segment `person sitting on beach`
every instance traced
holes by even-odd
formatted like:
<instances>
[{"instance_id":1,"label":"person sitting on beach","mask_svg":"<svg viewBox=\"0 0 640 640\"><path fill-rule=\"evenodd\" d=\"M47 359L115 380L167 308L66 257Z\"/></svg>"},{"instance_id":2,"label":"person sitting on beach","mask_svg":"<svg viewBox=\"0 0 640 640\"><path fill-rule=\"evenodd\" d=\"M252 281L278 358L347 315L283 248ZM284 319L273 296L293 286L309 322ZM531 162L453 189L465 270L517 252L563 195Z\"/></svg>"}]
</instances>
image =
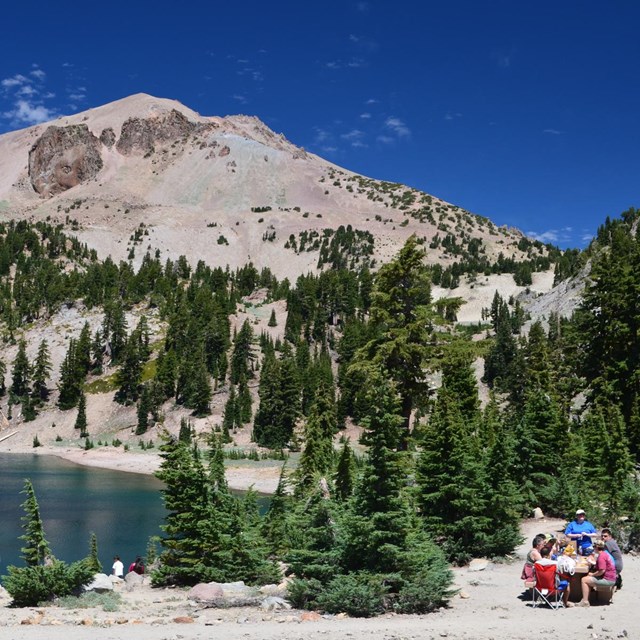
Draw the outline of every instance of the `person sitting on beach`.
<instances>
[{"instance_id":1,"label":"person sitting on beach","mask_svg":"<svg viewBox=\"0 0 640 640\"><path fill-rule=\"evenodd\" d=\"M623 569L623 562L622 553L616 540L613 538L611 530L608 528L602 528L602 538L605 543L605 549L612 557L614 561L617 576L616 579L616 588L621 590L622 584L621 572Z\"/></svg>"},{"instance_id":2,"label":"person sitting on beach","mask_svg":"<svg viewBox=\"0 0 640 640\"><path fill-rule=\"evenodd\" d=\"M592 547L592 538L597 535L596 529L592 523L586 520L586 515L584 510L578 509L575 514L575 519L569 523L565 531L565 535L570 539L576 541L578 554L583 555L589 555Z\"/></svg>"},{"instance_id":3,"label":"person sitting on beach","mask_svg":"<svg viewBox=\"0 0 640 640\"><path fill-rule=\"evenodd\" d=\"M123 578L124 568L123 564L120 559L120 557L116 555L114 558L114 562L112 566L112 574L119 578Z\"/></svg>"},{"instance_id":4,"label":"person sitting on beach","mask_svg":"<svg viewBox=\"0 0 640 640\"><path fill-rule=\"evenodd\" d=\"M579 603L579 606L587 607L590 606L589 599L590 590L597 586L614 586L616 582L616 570L614 561L611 555L605 551L605 541L600 539L594 543L594 552L596 556L595 571L589 575L584 576L581 581L582 587L582 599Z\"/></svg>"},{"instance_id":5,"label":"person sitting on beach","mask_svg":"<svg viewBox=\"0 0 640 640\"><path fill-rule=\"evenodd\" d=\"M144 573L144 564L141 557L137 556L134 562L131 563L128 570L130 572L134 572L143 575Z\"/></svg>"}]
</instances>

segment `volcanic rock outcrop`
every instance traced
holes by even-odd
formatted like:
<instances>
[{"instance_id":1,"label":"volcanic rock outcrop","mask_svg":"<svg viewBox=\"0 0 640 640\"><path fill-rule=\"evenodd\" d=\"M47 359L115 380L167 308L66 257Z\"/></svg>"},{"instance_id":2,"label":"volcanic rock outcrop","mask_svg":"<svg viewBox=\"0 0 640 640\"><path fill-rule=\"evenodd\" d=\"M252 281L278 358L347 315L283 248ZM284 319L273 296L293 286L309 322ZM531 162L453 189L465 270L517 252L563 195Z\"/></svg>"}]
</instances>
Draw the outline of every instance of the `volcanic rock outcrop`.
<instances>
[{"instance_id":1,"label":"volcanic rock outcrop","mask_svg":"<svg viewBox=\"0 0 640 640\"><path fill-rule=\"evenodd\" d=\"M103 165L100 140L93 135L85 124L77 124L64 127L50 126L29 151L29 175L33 189L44 197L52 196L93 178L97 175Z\"/></svg>"},{"instance_id":2,"label":"volcanic rock outcrop","mask_svg":"<svg viewBox=\"0 0 640 640\"><path fill-rule=\"evenodd\" d=\"M123 155L146 155L154 152L156 143L169 141L187 137L193 133L197 128L204 126L190 121L180 112L174 109L163 117L137 118L130 118L123 123L120 137L116 145L117 151Z\"/></svg>"}]
</instances>

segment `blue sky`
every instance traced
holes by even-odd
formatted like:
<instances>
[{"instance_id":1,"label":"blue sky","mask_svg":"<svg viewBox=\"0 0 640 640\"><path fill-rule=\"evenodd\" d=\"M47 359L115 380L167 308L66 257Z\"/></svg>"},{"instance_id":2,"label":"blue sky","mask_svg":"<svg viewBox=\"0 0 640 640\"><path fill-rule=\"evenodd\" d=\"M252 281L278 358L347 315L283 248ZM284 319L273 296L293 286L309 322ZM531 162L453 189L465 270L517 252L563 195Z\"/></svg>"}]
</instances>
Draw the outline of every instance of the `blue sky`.
<instances>
[{"instance_id":1,"label":"blue sky","mask_svg":"<svg viewBox=\"0 0 640 640\"><path fill-rule=\"evenodd\" d=\"M37 1L2 8L0 50L0 133L100 105L139 92L176 99L204 115L252 114L296 143L344 167L375 178L405 183L560 246L584 246L604 219L640 203L640 3L631 0L530 2L467 0L438 1L326 0L322 3L245 1L227 3L210 1L152 2L131 0L68 5Z\"/></svg>"}]
</instances>

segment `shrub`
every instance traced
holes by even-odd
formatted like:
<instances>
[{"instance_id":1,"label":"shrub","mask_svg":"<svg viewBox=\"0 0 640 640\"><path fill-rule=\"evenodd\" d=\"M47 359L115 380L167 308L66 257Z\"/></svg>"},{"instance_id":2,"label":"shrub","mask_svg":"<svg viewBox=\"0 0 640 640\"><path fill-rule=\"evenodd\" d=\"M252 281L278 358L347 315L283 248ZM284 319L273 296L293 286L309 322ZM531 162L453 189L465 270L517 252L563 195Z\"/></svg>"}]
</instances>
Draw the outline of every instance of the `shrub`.
<instances>
[{"instance_id":1,"label":"shrub","mask_svg":"<svg viewBox=\"0 0 640 640\"><path fill-rule=\"evenodd\" d=\"M318 598L318 605L329 613L344 612L353 617L369 617L381 614L385 610L384 599L388 589L383 583L379 576L363 572L338 576L332 580Z\"/></svg>"},{"instance_id":2,"label":"shrub","mask_svg":"<svg viewBox=\"0 0 640 640\"><path fill-rule=\"evenodd\" d=\"M35 606L42 602L48 601L54 598L73 594L93 579L93 573L85 561L74 562L70 565L58 560L53 560L52 564L22 567L8 566L8 575L3 577L3 584L8 593L12 596L14 606L22 607Z\"/></svg>"},{"instance_id":3,"label":"shrub","mask_svg":"<svg viewBox=\"0 0 640 640\"><path fill-rule=\"evenodd\" d=\"M318 607L318 599L323 589L322 583L318 580L314 578L305 579L295 578L288 584L287 591L287 597L294 607L300 609L313 609Z\"/></svg>"}]
</instances>

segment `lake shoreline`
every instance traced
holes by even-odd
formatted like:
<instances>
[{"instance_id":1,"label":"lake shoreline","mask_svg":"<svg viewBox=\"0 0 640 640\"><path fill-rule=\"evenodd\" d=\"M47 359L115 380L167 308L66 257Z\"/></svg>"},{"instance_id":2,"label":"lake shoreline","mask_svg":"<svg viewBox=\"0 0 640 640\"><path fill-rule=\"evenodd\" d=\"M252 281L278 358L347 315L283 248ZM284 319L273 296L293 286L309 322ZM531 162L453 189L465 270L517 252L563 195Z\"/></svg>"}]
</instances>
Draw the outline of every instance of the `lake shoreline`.
<instances>
[{"instance_id":1,"label":"lake shoreline","mask_svg":"<svg viewBox=\"0 0 640 640\"><path fill-rule=\"evenodd\" d=\"M108 446L86 450L78 447L63 447L43 446L34 448L18 445L11 446L8 440L0 444L0 453L7 454L28 454L58 457L82 466L99 468L146 475L152 475L160 466L162 460L158 452L132 452ZM280 467L251 467L230 465L225 468L229 488L234 490L245 491L251 488L261 494L273 494L277 488L280 472Z\"/></svg>"}]
</instances>

